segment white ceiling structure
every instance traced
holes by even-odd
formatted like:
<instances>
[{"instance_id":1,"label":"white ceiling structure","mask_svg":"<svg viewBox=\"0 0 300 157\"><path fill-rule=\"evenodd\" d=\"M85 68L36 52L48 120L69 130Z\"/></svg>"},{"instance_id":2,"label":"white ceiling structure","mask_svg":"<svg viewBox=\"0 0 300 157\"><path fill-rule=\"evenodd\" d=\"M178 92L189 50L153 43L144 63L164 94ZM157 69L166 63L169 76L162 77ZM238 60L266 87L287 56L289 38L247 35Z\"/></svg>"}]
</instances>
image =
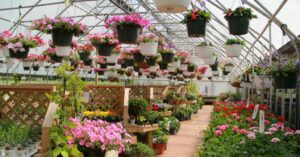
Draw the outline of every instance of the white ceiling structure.
<instances>
[{"instance_id":1,"label":"white ceiling structure","mask_svg":"<svg viewBox=\"0 0 300 157\"><path fill-rule=\"evenodd\" d=\"M62 16L63 17L71 17L78 21L82 22L89 27L90 33L99 32L104 32L109 31L104 28L104 22L106 18L116 15L121 15L134 13L138 13L150 20L155 27L156 31L154 33L166 39L167 42L175 45L178 49L188 51L193 53L196 45L200 42L205 40L213 43L216 47L219 59L225 61L227 60L223 45L228 38L233 38L234 36L230 35L227 28L227 22L224 18L224 10L228 8L235 8L241 5L247 7L251 7L258 16L258 18L251 21L250 27L250 32L246 35L235 37L245 40L247 43L240 57L231 60L236 67L234 71L236 74L241 73L243 69L249 65L257 62L259 58L263 58L265 54L276 50L291 39L296 38L296 34L300 34L300 21L297 16L300 5L300 0L269 0L192 0L192 4L196 7L207 10L212 13L212 19L207 28L207 34L205 38L191 38L187 36L186 25L179 23L183 18L183 13L170 14L159 12L156 8L152 0L0 0L0 31L9 30L15 34L19 32L25 32L32 25L31 20L42 18L43 16L54 17ZM32 34L37 34L42 36L46 40L50 39L50 36L33 30ZM83 43L86 39L82 37L77 39ZM40 54L44 48L35 50ZM283 36L282 30L285 30L287 35ZM149 32L148 29L143 32Z\"/></svg>"}]
</instances>

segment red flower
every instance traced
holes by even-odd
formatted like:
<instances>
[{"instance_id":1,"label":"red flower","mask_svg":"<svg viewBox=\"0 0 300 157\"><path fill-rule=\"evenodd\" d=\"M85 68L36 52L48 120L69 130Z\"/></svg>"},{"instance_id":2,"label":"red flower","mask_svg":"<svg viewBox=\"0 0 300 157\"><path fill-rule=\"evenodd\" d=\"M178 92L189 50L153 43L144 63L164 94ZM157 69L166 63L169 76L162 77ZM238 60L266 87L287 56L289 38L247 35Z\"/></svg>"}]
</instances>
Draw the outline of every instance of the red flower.
<instances>
[{"instance_id":1,"label":"red flower","mask_svg":"<svg viewBox=\"0 0 300 157\"><path fill-rule=\"evenodd\" d=\"M279 122L282 122L286 119L282 116L277 116L277 118Z\"/></svg>"},{"instance_id":2,"label":"red flower","mask_svg":"<svg viewBox=\"0 0 300 157\"><path fill-rule=\"evenodd\" d=\"M226 115L225 113L221 116L225 118L226 116L227 118L227 113Z\"/></svg>"}]
</instances>

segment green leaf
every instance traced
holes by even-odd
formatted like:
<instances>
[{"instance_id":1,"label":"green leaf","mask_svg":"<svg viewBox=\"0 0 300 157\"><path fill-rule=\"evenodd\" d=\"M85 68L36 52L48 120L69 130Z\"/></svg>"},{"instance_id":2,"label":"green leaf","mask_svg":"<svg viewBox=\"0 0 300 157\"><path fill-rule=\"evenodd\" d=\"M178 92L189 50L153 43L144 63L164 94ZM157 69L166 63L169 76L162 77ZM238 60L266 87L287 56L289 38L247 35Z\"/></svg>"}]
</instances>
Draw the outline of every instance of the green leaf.
<instances>
[{"instance_id":1,"label":"green leaf","mask_svg":"<svg viewBox=\"0 0 300 157\"><path fill-rule=\"evenodd\" d=\"M69 155L67 151L63 150L61 153L62 156L65 157L69 157Z\"/></svg>"}]
</instances>

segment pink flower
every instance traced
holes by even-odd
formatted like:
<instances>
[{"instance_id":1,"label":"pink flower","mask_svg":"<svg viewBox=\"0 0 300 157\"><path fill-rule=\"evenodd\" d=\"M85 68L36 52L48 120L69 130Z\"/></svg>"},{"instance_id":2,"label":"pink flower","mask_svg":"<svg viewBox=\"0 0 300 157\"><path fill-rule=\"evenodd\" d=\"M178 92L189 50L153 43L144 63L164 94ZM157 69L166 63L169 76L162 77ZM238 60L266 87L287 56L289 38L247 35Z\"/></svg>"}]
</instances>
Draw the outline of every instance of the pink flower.
<instances>
[{"instance_id":1,"label":"pink flower","mask_svg":"<svg viewBox=\"0 0 300 157\"><path fill-rule=\"evenodd\" d=\"M249 138L247 139L254 140L256 137L255 132L249 132L247 136Z\"/></svg>"},{"instance_id":2,"label":"pink flower","mask_svg":"<svg viewBox=\"0 0 300 157\"><path fill-rule=\"evenodd\" d=\"M241 129L240 128L239 133L243 134L247 134L248 132L249 131L245 129Z\"/></svg>"},{"instance_id":3,"label":"pink flower","mask_svg":"<svg viewBox=\"0 0 300 157\"><path fill-rule=\"evenodd\" d=\"M238 116L236 116L235 119L238 120L241 118Z\"/></svg>"},{"instance_id":4,"label":"pink flower","mask_svg":"<svg viewBox=\"0 0 300 157\"><path fill-rule=\"evenodd\" d=\"M270 132L266 132L263 134L268 135L272 135L274 133Z\"/></svg>"},{"instance_id":5,"label":"pink flower","mask_svg":"<svg viewBox=\"0 0 300 157\"><path fill-rule=\"evenodd\" d=\"M274 143L276 143L280 141L280 139L278 138L272 138L271 142Z\"/></svg>"},{"instance_id":6,"label":"pink flower","mask_svg":"<svg viewBox=\"0 0 300 157\"><path fill-rule=\"evenodd\" d=\"M226 123L225 125L221 125L217 126L217 129L224 131L225 130L229 127L228 126Z\"/></svg>"},{"instance_id":7,"label":"pink flower","mask_svg":"<svg viewBox=\"0 0 300 157\"><path fill-rule=\"evenodd\" d=\"M269 120L265 120L264 123L266 124L270 124L270 121Z\"/></svg>"},{"instance_id":8,"label":"pink flower","mask_svg":"<svg viewBox=\"0 0 300 157\"><path fill-rule=\"evenodd\" d=\"M290 136L294 135L293 132L287 132L283 135L286 136Z\"/></svg>"},{"instance_id":9,"label":"pink flower","mask_svg":"<svg viewBox=\"0 0 300 157\"><path fill-rule=\"evenodd\" d=\"M246 122L250 123L252 120L250 117L247 117L246 120Z\"/></svg>"},{"instance_id":10,"label":"pink flower","mask_svg":"<svg viewBox=\"0 0 300 157\"><path fill-rule=\"evenodd\" d=\"M239 131L239 127L238 126L234 126L232 129L233 131L238 132Z\"/></svg>"},{"instance_id":11,"label":"pink flower","mask_svg":"<svg viewBox=\"0 0 300 157\"><path fill-rule=\"evenodd\" d=\"M295 134L300 135L300 130L296 130L295 133Z\"/></svg>"},{"instance_id":12,"label":"pink flower","mask_svg":"<svg viewBox=\"0 0 300 157\"><path fill-rule=\"evenodd\" d=\"M222 134L222 130L216 130L215 133L216 136L221 136Z\"/></svg>"},{"instance_id":13,"label":"pink flower","mask_svg":"<svg viewBox=\"0 0 300 157\"><path fill-rule=\"evenodd\" d=\"M274 127L270 127L272 128L269 128L269 131L274 133L274 132L278 131L278 129Z\"/></svg>"}]
</instances>

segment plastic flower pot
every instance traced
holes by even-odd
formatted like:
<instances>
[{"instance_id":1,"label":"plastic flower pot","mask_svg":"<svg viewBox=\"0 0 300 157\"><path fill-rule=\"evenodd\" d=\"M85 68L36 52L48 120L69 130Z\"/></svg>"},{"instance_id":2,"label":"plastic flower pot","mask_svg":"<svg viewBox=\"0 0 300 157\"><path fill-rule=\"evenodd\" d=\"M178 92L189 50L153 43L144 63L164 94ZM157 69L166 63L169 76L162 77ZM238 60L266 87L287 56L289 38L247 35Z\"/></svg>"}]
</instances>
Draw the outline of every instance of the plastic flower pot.
<instances>
[{"instance_id":1,"label":"plastic flower pot","mask_svg":"<svg viewBox=\"0 0 300 157\"><path fill-rule=\"evenodd\" d=\"M40 67L37 65L33 65L32 67L33 71L38 71Z\"/></svg>"},{"instance_id":2,"label":"plastic flower pot","mask_svg":"<svg viewBox=\"0 0 300 157\"><path fill-rule=\"evenodd\" d=\"M107 64L103 63L101 63L100 66L101 69L107 69Z\"/></svg>"},{"instance_id":3,"label":"plastic flower pot","mask_svg":"<svg viewBox=\"0 0 300 157\"><path fill-rule=\"evenodd\" d=\"M97 71L98 75L102 75L100 76L104 75L105 71L106 70L99 70Z\"/></svg>"},{"instance_id":4,"label":"plastic flower pot","mask_svg":"<svg viewBox=\"0 0 300 157\"><path fill-rule=\"evenodd\" d=\"M119 152L115 150L108 150L107 152L106 150L105 157L118 157L119 156Z\"/></svg>"},{"instance_id":5,"label":"plastic flower pot","mask_svg":"<svg viewBox=\"0 0 300 157\"><path fill-rule=\"evenodd\" d=\"M178 61L172 62L171 65L173 67L179 67L181 65L181 61L179 59Z\"/></svg>"},{"instance_id":6,"label":"plastic flower pot","mask_svg":"<svg viewBox=\"0 0 300 157\"><path fill-rule=\"evenodd\" d=\"M44 63L46 62L41 60L37 62L38 66L40 67L44 67L46 63Z\"/></svg>"},{"instance_id":7,"label":"plastic flower pot","mask_svg":"<svg viewBox=\"0 0 300 157\"><path fill-rule=\"evenodd\" d=\"M8 47L4 47L0 48L0 57L9 57L9 51Z\"/></svg>"},{"instance_id":8,"label":"plastic flower pot","mask_svg":"<svg viewBox=\"0 0 300 157\"><path fill-rule=\"evenodd\" d=\"M136 66L134 66L134 70L135 72L139 72L140 71L140 67Z\"/></svg>"},{"instance_id":9,"label":"plastic flower pot","mask_svg":"<svg viewBox=\"0 0 300 157\"><path fill-rule=\"evenodd\" d=\"M298 74L295 72L291 73L288 73L287 76L285 76L281 74L274 77L275 87L277 89L294 89L296 87Z\"/></svg>"},{"instance_id":10,"label":"plastic flower pot","mask_svg":"<svg viewBox=\"0 0 300 157\"><path fill-rule=\"evenodd\" d=\"M139 34L141 26L140 28L140 26L135 24L130 24L124 23L117 26L117 33L119 41L120 42L126 44L135 44L137 41Z\"/></svg>"},{"instance_id":11,"label":"plastic flower pot","mask_svg":"<svg viewBox=\"0 0 300 157\"><path fill-rule=\"evenodd\" d=\"M134 66L134 59L125 59L125 63L127 67L130 66Z\"/></svg>"},{"instance_id":12,"label":"plastic flower pot","mask_svg":"<svg viewBox=\"0 0 300 157\"><path fill-rule=\"evenodd\" d=\"M206 32L206 20L202 19L203 18L198 18L194 20L193 20L190 18L188 18L187 21L187 28L188 36L191 37L201 37L205 36Z\"/></svg>"},{"instance_id":13,"label":"plastic flower pot","mask_svg":"<svg viewBox=\"0 0 300 157\"><path fill-rule=\"evenodd\" d=\"M213 57L213 55L215 51L214 47L210 46L200 46L202 47L198 47L196 48L197 54L197 56L201 58L209 58Z\"/></svg>"},{"instance_id":14,"label":"plastic flower pot","mask_svg":"<svg viewBox=\"0 0 300 157\"><path fill-rule=\"evenodd\" d=\"M89 60L83 60L84 65L88 66L92 65L93 60L91 59L87 59Z\"/></svg>"},{"instance_id":15,"label":"plastic flower pot","mask_svg":"<svg viewBox=\"0 0 300 157\"><path fill-rule=\"evenodd\" d=\"M122 65L121 63L121 68L127 68L127 66L124 62Z\"/></svg>"},{"instance_id":16,"label":"plastic flower pot","mask_svg":"<svg viewBox=\"0 0 300 157\"><path fill-rule=\"evenodd\" d=\"M270 78L269 78L266 76L260 76L254 75L254 79L253 81L255 85L256 88L261 89L267 89L271 87L272 85Z\"/></svg>"},{"instance_id":17,"label":"plastic flower pot","mask_svg":"<svg viewBox=\"0 0 300 157\"><path fill-rule=\"evenodd\" d=\"M135 62L140 63L145 61L145 56L140 53L135 53L133 54L134 60Z\"/></svg>"},{"instance_id":18,"label":"plastic flower pot","mask_svg":"<svg viewBox=\"0 0 300 157\"><path fill-rule=\"evenodd\" d=\"M31 67L32 63L31 61L23 61L22 63L23 67Z\"/></svg>"},{"instance_id":19,"label":"plastic flower pot","mask_svg":"<svg viewBox=\"0 0 300 157\"><path fill-rule=\"evenodd\" d=\"M157 58L150 57L146 57L146 63L150 66L155 66Z\"/></svg>"},{"instance_id":20,"label":"plastic flower pot","mask_svg":"<svg viewBox=\"0 0 300 157\"><path fill-rule=\"evenodd\" d=\"M51 55L50 57L53 62L61 63L63 58L64 57L58 56L55 54Z\"/></svg>"},{"instance_id":21,"label":"plastic flower pot","mask_svg":"<svg viewBox=\"0 0 300 157\"><path fill-rule=\"evenodd\" d=\"M161 52L162 62L169 63L173 62L174 56L176 54L172 53L162 53Z\"/></svg>"},{"instance_id":22,"label":"plastic flower pot","mask_svg":"<svg viewBox=\"0 0 300 157\"><path fill-rule=\"evenodd\" d=\"M149 42L147 43L140 43L139 48L140 52L145 56L155 56L157 53L158 43L156 42Z\"/></svg>"},{"instance_id":23,"label":"plastic flower pot","mask_svg":"<svg viewBox=\"0 0 300 157\"><path fill-rule=\"evenodd\" d=\"M6 64L7 68L12 68L13 67L15 63L15 59L13 58L7 58L6 60Z\"/></svg>"},{"instance_id":24,"label":"plastic flower pot","mask_svg":"<svg viewBox=\"0 0 300 157\"><path fill-rule=\"evenodd\" d=\"M168 67L168 63L164 62L159 62L158 65L159 63L160 70L166 70Z\"/></svg>"},{"instance_id":25,"label":"plastic flower pot","mask_svg":"<svg viewBox=\"0 0 300 157\"><path fill-rule=\"evenodd\" d=\"M24 51L16 50L15 52L13 49L9 49L9 54L11 58L22 59L28 58L27 57L29 52L29 48L27 45L25 48L24 46Z\"/></svg>"},{"instance_id":26,"label":"plastic flower pot","mask_svg":"<svg viewBox=\"0 0 300 157\"><path fill-rule=\"evenodd\" d=\"M165 147L166 144L164 143L154 143L153 146L154 151L155 149L156 155L160 155L164 153Z\"/></svg>"},{"instance_id":27,"label":"plastic flower pot","mask_svg":"<svg viewBox=\"0 0 300 157\"><path fill-rule=\"evenodd\" d=\"M73 32L67 31L63 29L53 29L52 32L52 41L55 46L71 46L72 42Z\"/></svg>"},{"instance_id":28,"label":"plastic flower pot","mask_svg":"<svg viewBox=\"0 0 300 157\"><path fill-rule=\"evenodd\" d=\"M115 64L117 62L118 54L112 54L112 55L107 57L106 60L107 63L114 63Z\"/></svg>"},{"instance_id":29,"label":"plastic flower pot","mask_svg":"<svg viewBox=\"0 0 300 157\"><path fill-rule=\"evenodd\" d=\"M84 151L83 152L83 156L86 157L105 157L105 153L100 150L88 149Z\"/></svg>"},{"instance_id":30,"label":"plastic flower pot","mask_svg":"<svg viewBox=\"0 0 300 157\"><path fill-rule=\"evenodd\" d=\"M116 45L104 44L100 44L96 47L98 55L103 56L109 56L113 53L112 52Z\"/></svg>"},{"instance_id":31,"label":"plastic flower pot","mask_svg":"<svg viewBox=\"0 0 300 157\"><path fill-rule=\"evenodd\" d=\"M187 69L189 73L190 72L194 72L196 67L192 65L188 65Z\"/></svg>"},{"instance_id":32,"label":"plastic flower pot","mask_svg":"<svg viewBox=\"0 0 300 157\"><path fill-rule=\"evenodd\" d=\"M231 45L224 45L225 51L228 57L239 57L243 49L243 45L238 44L235 44Z\"/></svg>"},{"instance_id":33,"label":"plastic flower pot","mask_svg":"<svg viewBox=\"0 0 300 157\"><path fill-rule=\"evenodd\" d=\"M154 0L154 2L158 10L162 12L171 13L179 13L183 12L187 10L191 2L191 0Z\"/></svg>"},{"instance_id":34,"label":"plastic flower pot","mask_svg":"<svg viewBox=\"0 0 300 157\"><path fill-rule=\"evenodd\" d=\"M187 64L182 64L179 66L179 70L184 71L186 71L188 66Z\"/></svg>"},{"instance_id":35,"label":"plastic flower pot","mask_svg":"<svg viewBox=\"0 0 300 157\"><path fill-rule=\"evenodd\" d=\"M56 46L55 49L56 55L61 57L65 57L69 56L71 51L71 47L69 46Z\"/></svg>"},{"instance_id":36,"label":"plastic flower pot","mask_svg":"<svg viewBox=\"0 0 300 157\"><path fill-rule=\"evenodd\" d=\"M90 53L84 52L80 52L79 54L78 52L80 59L80 60L85 61L89 59L90 55Z\"/></svg>"},{"instance_id":37,"label":"plastic flower pot","mask_svg":"<svg viewBox=\"0 0 300 157\"><path fill-rule=\"evenodd\" d=\"M26 71L30 70L30 67L23 67L23 70Z\"/></svg>"},{"instance_id":38,"label":"plastic flower pot","mask_svg":"<svg viewBox=\"0 0 300 157\"><path fill-rule=\"evenodd\" d=\"M228 21L229 33L233 35L243 35L248 33L249 26L250 22L250 19L248 17L244 16L231 16L233 17L228 17Z\"/></svg>"},{"instance_id":39,"label":"plastic flower pot","mask_svg":"<svg viewBox=\"0 0 300 157\"><path fill-rule=\"evenodd\" d=\"M231 72L233 70L234 66L232 65L225 65L224 67L226 72Z\"/></svg>"},{"instance_id":40,"label":"plastic flower pot","mask_svg":"<svg viewBox=\"0 0 300 157\"><path fill-rule=\"evenodd\" d=\"M215 76L219 76L219 71L212 71L212 75Z\"/></svg>"},{"instance_id":41,"label":"plastic flower pot","mask_svg":"<svg viewBox=\"0 0 300 157\"><path fill-rule=\"evenodd\" d=\"M217 58L218 57L214 56L210 58L203 58L204 63L210 65L216 64L215 63Z\"/></svg>"}]
</instances>

